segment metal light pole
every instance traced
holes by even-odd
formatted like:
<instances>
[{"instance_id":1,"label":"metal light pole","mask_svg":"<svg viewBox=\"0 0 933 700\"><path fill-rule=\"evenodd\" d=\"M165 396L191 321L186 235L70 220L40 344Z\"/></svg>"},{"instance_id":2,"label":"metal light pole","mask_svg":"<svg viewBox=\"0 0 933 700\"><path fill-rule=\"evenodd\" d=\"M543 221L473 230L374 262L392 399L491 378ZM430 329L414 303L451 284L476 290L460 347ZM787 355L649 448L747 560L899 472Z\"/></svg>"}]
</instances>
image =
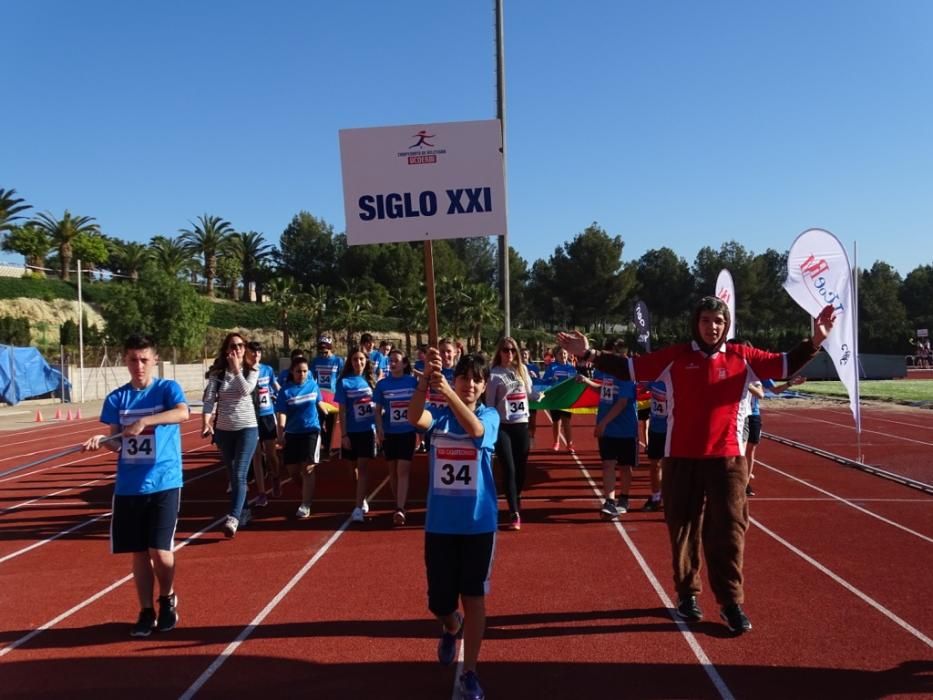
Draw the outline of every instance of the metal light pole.
<instances>
[{"instance_id":1,"label":"metal light pole","mask_svg":"<svg viewBox=\"0 0 933 700\"><path fill-rule=\"evenodd\" d=\"M79 373L80 390L79 394L80 398L80 403L84 404L85 396L84 367L83 323L83 307L82 284L82 273L81 260L77 259L77 281L78 305L78 324L79 346L79 363L80 375Z\"/></svg>"},{"instance_id":2,"label":"metal light pole","mask_svg":"<svg viewBox=\"0 0 933 700\"><path fill-rule=\"evenodd\" d=\"M497 99L497 117L500 122L502 150L504 197L503 206L508 220L506 162L506 129L505 104L504 36L503 0L495 0ZM499 275L500 294L502 299L504 330L505 335L511 335L510 292L509 257L508 234L506 230L498 239Z\"/></svg>"}]
</instances>

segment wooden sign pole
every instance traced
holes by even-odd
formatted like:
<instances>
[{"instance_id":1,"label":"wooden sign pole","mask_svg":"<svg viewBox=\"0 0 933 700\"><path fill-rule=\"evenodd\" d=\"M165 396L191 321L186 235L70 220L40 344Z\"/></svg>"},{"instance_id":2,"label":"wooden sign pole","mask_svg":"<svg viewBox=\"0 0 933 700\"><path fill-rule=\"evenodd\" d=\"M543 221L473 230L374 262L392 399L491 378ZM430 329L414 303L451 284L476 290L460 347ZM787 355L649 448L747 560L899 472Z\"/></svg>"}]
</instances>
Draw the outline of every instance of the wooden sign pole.
<instances>
[{"instance_id":1,"label":"wooden sign pole","mask_svg":"<svg viewBox=\"0 0 933 700\"><path fill-rule=\"evenodd\" d=\"M425 284L427 295L427 305L429 341L429 347L437 347L438 339L438 329L434 273L433 260L433 250L432 241L429 240L424 242L424 258Z\"/></svg>"}]
</instances>

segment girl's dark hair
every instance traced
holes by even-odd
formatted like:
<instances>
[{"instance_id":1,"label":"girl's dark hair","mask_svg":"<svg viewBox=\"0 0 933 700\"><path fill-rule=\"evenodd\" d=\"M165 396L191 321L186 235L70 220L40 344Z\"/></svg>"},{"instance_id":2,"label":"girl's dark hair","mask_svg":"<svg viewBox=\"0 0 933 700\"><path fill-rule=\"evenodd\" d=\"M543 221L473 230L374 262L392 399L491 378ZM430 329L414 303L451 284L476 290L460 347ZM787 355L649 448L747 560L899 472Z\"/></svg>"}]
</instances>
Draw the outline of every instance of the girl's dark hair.
<instances>
[{"instance_id":1,"label":"girl's dark hair","mask_svg":"<svg viewBox=\"0 0 933 700\"><path fill-rule=\"evenodd\" d=\"M214 377L222 379L227 367L227 348L231 339L236 338L240 338L245 344L246 340L240 333L234 332L230 332L225 337L211 366L205 374L206 379ZM244 363L242 372L244 377L247 377L254 369Z\"/></svg>"},{"instance_id":2,"label":"girl's dark hair","mask_svg":"<svg viewBox=\"0 0 933 700\"><path fill-rule=\"evenodd\" d=\"M488 383L490 376L490 369L486 357L481 353L470 353L463 356L457 363L454 370L454 377L471 375L475 378L482 378L483 381Z\"/></svg>"},{"instance_id":3,"label":"girl's dark hair","mask_svg":"<svg viewBox=\"0 0 933 700\"><path fill-rule=\"evenodd\" d=\"M388 355L397 354L401 356L403 364L403 374L408 375L412 373L411 363L408 357L400 348L394 348L389 351Z\"/></svg>"},{"instance_id":4,"label":"girl's dark hair","mask_svg":"<svg viewBox=\"0 0 933 700\"><path fill-rule=\"evenodd\" d=\"M289 380L294 382L294 370L298 365L302 364L306 364L310 367L310 363L307 358L301 355L297 355L292 357L290 361L289 372Z\"/></svg>"},{"instance_id":5,"label":"girl's dark hair","mask_svg":"<svg viewBox=\"0 0 933 700\"><path fill-rule=\"evenodd\" d=\"M351 359L354 354L359 353L363 355L366 361L362 375L371 388L375 388L375 378L373 364L367 355L360 347L356 346L351 348L347 355L345 364L339 376L339 380L349 376L357 376L354 372L351 365Z\"/></svg>"}]
</instances>

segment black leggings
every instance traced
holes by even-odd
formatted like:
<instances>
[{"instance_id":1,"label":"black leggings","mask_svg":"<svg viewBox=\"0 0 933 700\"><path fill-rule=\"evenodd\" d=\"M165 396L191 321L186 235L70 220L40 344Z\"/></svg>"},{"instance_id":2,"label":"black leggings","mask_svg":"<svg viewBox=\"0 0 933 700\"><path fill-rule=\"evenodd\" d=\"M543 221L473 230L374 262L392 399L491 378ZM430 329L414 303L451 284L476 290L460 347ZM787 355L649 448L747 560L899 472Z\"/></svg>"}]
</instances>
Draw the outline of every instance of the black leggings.
<instances>
[{"instance_id":1,"label":"black leggings","mask_svg":"<svg viewBox=\"0 0 933 700\"><path fill-rule=\"evenodd\" d=\"M503 482L510 513L516 513L520 511L521 501L521 493L524 487L526 474L526 469L530 446L528 423L501 423L496 444L496 455L503 470Z\"/></svg>"}]
</instances>

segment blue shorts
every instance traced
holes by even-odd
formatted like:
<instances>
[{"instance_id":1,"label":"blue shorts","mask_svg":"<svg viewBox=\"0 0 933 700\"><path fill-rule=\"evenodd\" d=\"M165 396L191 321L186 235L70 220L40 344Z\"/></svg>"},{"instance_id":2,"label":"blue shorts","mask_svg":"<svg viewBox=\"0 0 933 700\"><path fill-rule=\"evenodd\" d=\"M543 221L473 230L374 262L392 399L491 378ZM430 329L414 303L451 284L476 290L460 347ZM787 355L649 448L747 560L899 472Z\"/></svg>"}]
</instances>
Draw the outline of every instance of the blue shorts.
<instances>
[{"instance_id":1,"label":"blue shorts","mask_svg":"<svg viewBox=\"0 0 933 700\"><path fill-rule=\"evenodd\" d=\"M144 495L114 495L111 523L111 553L119 553L144 552L150 549L172 552L180 504L180 488L176 488Z\"/></svg>"}]
</instances>

